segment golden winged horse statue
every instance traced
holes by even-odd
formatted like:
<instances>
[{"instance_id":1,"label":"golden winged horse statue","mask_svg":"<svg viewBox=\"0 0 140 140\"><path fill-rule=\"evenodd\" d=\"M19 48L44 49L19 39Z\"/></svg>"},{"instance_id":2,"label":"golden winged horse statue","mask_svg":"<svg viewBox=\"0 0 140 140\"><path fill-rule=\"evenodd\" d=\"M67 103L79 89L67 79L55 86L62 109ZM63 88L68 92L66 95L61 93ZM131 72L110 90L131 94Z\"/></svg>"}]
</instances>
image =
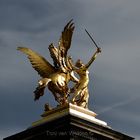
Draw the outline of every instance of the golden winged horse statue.
<instances>
[{"instance_id":1,"label":"golden winged horse statue","mask_svg":"<svg viewBox=\"0 0 140 140\"><path fill-rule=\"evenodd\" d=\"M89 67L95 59L97 55L97 54L101 52L101 49L94 43L95 44L97 49L87 64L83 64L80 59L74 64L70 56L68 56L68 50L70 49L72 37L74 29L74 24L71 19L64 28L58 43L58 47L56 47L52 44L49 45L49 48L50 54L53 60L53 65L50 64L46 59L36 52L28 48L22 47L18 47L17 50L21 51L27 55L32 65L32 66L38 73L42 78L43 79L39 80L38 85L35 91L34 90L35 96L34 100L37 100L42 96L44 95L44 91L47 86L54 96L56 101L61 105L67 104L69 102L85 108L89 108L87 107L89 95L88 91L89 75L88 69ZM69 81L72 81L76 84L72 87L74 88L69 88L68 85ZM71 92L73 95L72 99L70 101L68 97ZM75 72L79 75L79 79L75 76Z\"/></svg>"},{"instance_id":2,"label":"golden winged horse statue","mask_svg":"<svg viewBox=\"0 0 140 140\"><path fill-rule=\"evenodd\" d=\"M38 83L38 86L34 92L35 94L35 98L33 99L38 100L44 93L45 87L48 86L48 88L52 93L54 96L56 101L61 105L62 105L68 102L67 98L69 89L67 85L70 80L76 82L76 78L73 73L71 62L72 64L72 62L71 58L67 56L67 53L70 47L73 33L75 26L74 28L74 24L71 19L68 23L64 28L64 29L62 32L60 39L58 43L58 47L56 47L52 44L50 44L49 48L50 54L53 60L54 66L51 65L46 59L36 52L28 48L23 47L19 47L16 49L26 54L28 57L32 65L32 66L38 73L42 78Z\"/></svg>"}]
</instances>

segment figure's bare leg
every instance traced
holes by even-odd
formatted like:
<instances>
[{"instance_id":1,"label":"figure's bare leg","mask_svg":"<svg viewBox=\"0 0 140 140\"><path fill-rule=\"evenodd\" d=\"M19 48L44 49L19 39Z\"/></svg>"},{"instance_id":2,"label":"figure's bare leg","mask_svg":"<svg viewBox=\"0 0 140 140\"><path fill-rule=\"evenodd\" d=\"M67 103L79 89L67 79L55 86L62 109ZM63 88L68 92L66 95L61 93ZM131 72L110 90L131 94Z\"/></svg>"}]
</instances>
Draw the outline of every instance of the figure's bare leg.
<instances>
[{"instance_id":1,"label":"figure's bare leg","mask_svg":"<svg viewBox=\"0 0 140 140\"><path fill-rule=\"evenodd\" d=\"M82 91L81 96L81 98L78 103L78 105L84 108L88 109L88 102L89 96L88 89L86 88Z\"/></svg>"},{"instance_id":2,"label":"figure's bare leg","mask_svg":"<svg viewBox=\"0 0 140 140\"><path fill-rule=\"evenodd\" d=\"M77 89L74 94L73 98L72 99L72 103L76 102L76 99L79 95L81 91L81 89L79 90Z\"/></svg>"}]
</instances>

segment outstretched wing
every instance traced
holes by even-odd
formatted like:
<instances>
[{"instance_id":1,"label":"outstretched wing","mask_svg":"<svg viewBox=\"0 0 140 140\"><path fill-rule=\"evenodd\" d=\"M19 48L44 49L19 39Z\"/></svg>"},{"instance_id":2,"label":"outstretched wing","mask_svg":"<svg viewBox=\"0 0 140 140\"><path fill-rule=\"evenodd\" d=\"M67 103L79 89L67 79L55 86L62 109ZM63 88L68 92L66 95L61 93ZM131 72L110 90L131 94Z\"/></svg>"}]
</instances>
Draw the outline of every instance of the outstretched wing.
<instances>
[{"instance_id":1,"label":"outstretched wing","mask_svg":"<svg viewBox=\"0 0 140 140\"><path fill-rule=\"evenodd\" d=\"M73 24L72 20L68 22L66 26L65 26L63 31L62 32L59 42L58 53L58 57L60 64L60 66L63 71L71 69L69 67L68 60L69 62L67 55L67 53L71 45L71 43L73 32L75 27L74 26L74 22Z\"/></svg>"},{"instance_id":2,"label":"outstretched wing","mask_svg":"<svg viewBox=\"0 0 140 140\"><path fill-rule=\"evenodd\" d=\"M70 48L71 44L72 37L73 33L75 26L74 28L74 24L71 19L64 28L64 30L62 32L59 42L59 48L61 52L61 54L62 52L65 58L67 55L68 49Z\"/></svg>"},{"instance_id":3,"label":"outstretched wing","mask_svg":"<svg viewBox=\"0 0 140 140\"><path fill-rule=\"evenodd\" d=\"M26 54L28 57L31 63L33 68L37 71L40 76L44 78L47 77L48 77L56 71L54 67L43 57L34 51L28 48L23 47L19 47L16 49Z\"/></svg>"}]
</instances>

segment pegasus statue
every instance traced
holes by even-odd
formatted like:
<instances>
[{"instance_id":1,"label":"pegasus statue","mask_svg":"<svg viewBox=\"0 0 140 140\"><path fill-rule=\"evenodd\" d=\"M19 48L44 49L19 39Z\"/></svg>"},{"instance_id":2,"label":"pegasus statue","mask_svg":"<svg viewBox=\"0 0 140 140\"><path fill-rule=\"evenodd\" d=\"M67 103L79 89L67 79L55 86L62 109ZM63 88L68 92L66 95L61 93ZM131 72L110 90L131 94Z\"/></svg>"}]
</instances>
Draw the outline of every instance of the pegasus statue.
<instances>
[{"instance_id":1,"label":"pegasus statue","mask_svg":"<svg viewBox=\"0 0 140 140\"><path fill-rule=\"evenodd\" d=\"M34 92L35 94L35 98L33 99L37 100L42 96L44 95L44 91L46 86L48 86L48 88L52 93L54 96L56 101L60 104L64 104L68 102L67 99L68 90L69 90L67 85L70 80L74 81L75 79L75 77L74 77L71 65L71 58L67 56L67 54L71 44L72 36L75 27L72 21L72 19L65 27L61 35L60 39L58 43L58 47L56 47L52 44L50 44L49 48L50 54L53 60L54 65L51 65L46 59L36 52L28 48L23 47L19 47L16 49L26 54L28 57L32 65L32 66L38 73L42 78L38 83L38 86Z\"/></svg>"},{"instance_id":2,"label":"pegasus statue","mask_svg":"<svg viewBox=\"0 0 140 140\"><path fill-rule=\"evenodd\" d=\"M95 59L97 53L101 52L100 48L97 48L97 50L93 55L89 62L85 65L83 67L83 65L79 63L73 64L73 62L70 56L68 56L68 50L70 49L72 38L73 32L75 27L73 22L71 19L64 28L61 34L57 47L54 46L53 43L49 45L49 49L51 58L53 59L53 65L48 62L45 58L36 52L28 48L24 47L19 47L16 49L27 55L32 65L32 66L38 73L38 74L43 78L38 81L38 85L35 91L34 92L34 100L38 100L40 97L44 95L44 91L47 86L49 90L50 90L58 104L60 105L64 105L70 102L78 105L87 108L88 98L89 96L87 87L89 79L88 77L88 73L87 69ZM71 81L75 83L74 87L70 89L68 86L69 81ZM73 97L71 101L69 101L69 100L68 96L72 93L73 93ZM78 79L75 75L76 72L79 75L80 79Z\"/></svg>"}]
</instances>

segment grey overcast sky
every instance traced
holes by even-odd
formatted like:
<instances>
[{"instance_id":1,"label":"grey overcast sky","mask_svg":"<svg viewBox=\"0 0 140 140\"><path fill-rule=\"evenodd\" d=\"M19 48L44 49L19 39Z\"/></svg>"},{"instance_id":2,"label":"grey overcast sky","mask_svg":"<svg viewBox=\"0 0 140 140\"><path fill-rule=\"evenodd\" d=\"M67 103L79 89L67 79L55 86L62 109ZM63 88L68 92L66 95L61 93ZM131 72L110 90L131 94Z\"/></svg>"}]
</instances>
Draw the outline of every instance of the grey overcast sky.
<instances>
[{"instance_id":1,"label":"grey overcast sky","mask_svg":"<svg viewBox=\"0 0 140 140\"><path fill-rule=\"evenodd\" d=\"M25 56L16 50L16 46L25 46L31 48L44 56L47 60L52 61L49 55L48 45L53 42L57 45L61 32L66 23L71 19L74 19L75 27L71 48L69 53L75 61L79 58L83 60L86 63L90 58L95 50L95 48L86 34L84 30L86 28L91 33L98 44L102 49L101 55L97 58L95 62L90 68L90 79L89 88L90 92L89 109L97 113L98 114L97 118L107 122L109 126L116 130L136 138L136 140L140 140L140 58L140 0L68 0L70 1L62 0L0 0L0 113L0 139L21 131L30 126L32 122L40 119L40 115L43 111L43 106L46 102L55 105L54 100L49 91L47 89L45 96L41 98L37 103L33 101L33 92L37 84L38 79L40 78L32 68L29 62Z\"/></svg>"}]
</instances>

